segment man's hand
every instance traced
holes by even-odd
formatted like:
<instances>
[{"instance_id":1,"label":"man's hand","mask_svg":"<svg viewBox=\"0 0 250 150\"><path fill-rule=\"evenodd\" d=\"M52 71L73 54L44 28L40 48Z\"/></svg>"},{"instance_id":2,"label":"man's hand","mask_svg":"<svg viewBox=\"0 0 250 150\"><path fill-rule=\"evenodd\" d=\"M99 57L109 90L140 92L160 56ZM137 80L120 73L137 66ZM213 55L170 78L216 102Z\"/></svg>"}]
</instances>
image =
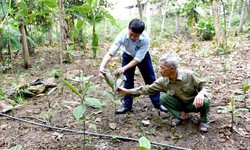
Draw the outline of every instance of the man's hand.
<instances>
[{"instance_id":1,"label":"man's hand","mask_svg":"<svg viewBox=\"0 0 250 150\"><path fill-rule=\"evenodd\" d=\"M103 73L105 72L104 69L105 68L100 68L99 72L99 76L102 80L104 77Z\"/></svg>"},{"instance_id":2,"label":"man's hand","mask_svg":"<svg viewBox=\"0 0 250 150\"><path fill-rule=\"evenodd\" d=\"M131 90L121 87L118 87L117 90L118 93L124 95L126 95L131 94Z\"/></svg>"},{"instance_id":3,"label":"man's hand","mask_svg":"<svg viewBox=\"0 0 250 150\"><path fill-rule=\"evenodd\" d=\"M115 72L115 74L122 74L126 71L125 70L122 66L121 68L118 68Z\"/></svg>"},{"instance_id":4,"label":"man's hand","mask_svg":"<svg viewBox=\"0 0 250 150\"><path fill-rule=\"evenodd\" d=\"M203 106L204 98L204 94L203 93L199 93L195 98L193 104L195 107L195 108L199 108Z\"/></svg>"}]
</instances>

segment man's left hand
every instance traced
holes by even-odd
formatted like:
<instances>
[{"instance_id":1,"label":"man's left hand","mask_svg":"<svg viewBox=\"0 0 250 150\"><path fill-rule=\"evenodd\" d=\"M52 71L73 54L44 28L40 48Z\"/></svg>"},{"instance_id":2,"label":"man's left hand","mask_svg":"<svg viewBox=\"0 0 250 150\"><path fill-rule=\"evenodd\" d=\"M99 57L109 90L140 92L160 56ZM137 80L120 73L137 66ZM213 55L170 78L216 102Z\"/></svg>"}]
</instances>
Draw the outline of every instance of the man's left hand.
<instances>
[{"instance_id":1,"label":"man's left hand","mask_svg":"<svg viewBox=\"0 0 250 150\"><path fill-rule=\"evenodd\" d=\"M195 97L193 104L196 108L199 108L203 106L204 96L204 94L200 93Z\"/></svg>"},{"instance_id":2,"label":"man's left hand","mask_svg":"<svg viewBox=\"0 0 250 150\"><path fill-rule=\"evenodd\" d=\"M122 74L126 71L125 70L122 66L121 68L118 68L115 72L115 74Z\"/></svg>"}]
</instances>

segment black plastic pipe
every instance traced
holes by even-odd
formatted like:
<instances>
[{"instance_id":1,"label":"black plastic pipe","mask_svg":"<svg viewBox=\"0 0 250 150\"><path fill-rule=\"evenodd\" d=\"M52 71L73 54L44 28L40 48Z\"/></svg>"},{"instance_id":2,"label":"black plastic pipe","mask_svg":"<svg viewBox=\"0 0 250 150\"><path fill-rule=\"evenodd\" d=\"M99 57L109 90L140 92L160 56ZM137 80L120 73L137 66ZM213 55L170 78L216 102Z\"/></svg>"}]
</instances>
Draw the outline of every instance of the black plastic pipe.
<instances>
[{"instance_id":1,"label":"black plastic pipe","mask_svg":"<svg viewBox=\"0 0 250 150\"><path fill-rule=\"evenodd\" d=\"M76 133L81 134L85 134L93 136L109 138L112 138L127 141L139 142L139 140L134 138L125 137L119 136L115 136L103 134L95 133L85 131L74 130L65 128L61 128L53 126L43 124L34 122L19 118L9 115L2 113L0 113L0 117L1 116L9 118L23 122L38 126L44 127L57 130L68 132ZM151 142L152 145L154 145L166 147L178 150L189 150L191 149L179 147L167 144L164 144L155 142Z\"/></svg>"}]
</instances>

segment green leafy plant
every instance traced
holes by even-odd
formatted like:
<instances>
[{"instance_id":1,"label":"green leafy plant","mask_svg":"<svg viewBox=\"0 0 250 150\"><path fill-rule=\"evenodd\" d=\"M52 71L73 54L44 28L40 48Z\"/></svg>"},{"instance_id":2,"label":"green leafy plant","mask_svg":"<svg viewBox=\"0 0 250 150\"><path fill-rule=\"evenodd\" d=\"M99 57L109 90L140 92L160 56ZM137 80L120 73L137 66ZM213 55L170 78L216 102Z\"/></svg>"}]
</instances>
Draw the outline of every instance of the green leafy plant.
<instances>
[{"instance_id":1,"label":"green leafy plant","mask_svg":"<svg viewBox=\"0 0 250 150\"><path fill-rule=\"evenodd\" d=\"M73 11L79 13L79 14L85 16L78 19L80 19L84 18L84 21L92 25L92 48L94 55L95 58L96 56L96 54L98 49L98 45L99 39L97 34L96 33L96 24L101 21L105 18L113 25L116 25L115 20L112 15L108 13L109 12L105 10L107 3L103 2L104 1L92 0L87 0L83 5L79 6L72 6L69 11ZM80 23L79 21L78 28L79 28L84 25L83 24L82 20Z\"/></svg>"},{"instance_id":2,"label":"green leafy plant","mask_svg":"<svg viewBox=\"0 0 250 150\"><path fill-rule=\"evenodd\" d=\"M5 100L6 98L6 97L3 91L2 90L1 88L0 91L0 98L1 100Z\"/></svg>"},{"instance_id":3,"label":"green leafy plant","mask_svg":"<svg viewBox=\"0 0 250 150\"><path fill-rule=\"evenodd\" d=\"M55 69L53 69L51 73L51 76L55 77L53 78L58 78L59 76L59 74L57 70Z\"/></svg>"},{"instance_id":4,"label":"green leafy plant","mask_svg":"<svg viewBox=\"0 0 250 150\"><path fill-rule=\"evenodd\" d=\"M72 84L71 84L67 81L61 78L61 81L74 93L79 97L81 101L80 102L72 101L66 102L68 103L75 104L79 105L73 109L73 114L75 118L79 121L81 120L79 119L83 119L84 127L84 132L85 132L86 128L86 121L84 113L85 114L87 110L88 105L89 106L93 106L98 108L102 108L103 105L98 99L90 97L89 96L88 92L95 90L95 87L90 84L91 83L90 79L94 76L83 77L83 75L81 72L80 77L75 78L74 81L79 82L81 83L80 90L79 90ZM86 138L85 139L85 134L84 135L84 142Z\"/></svg>"},{"instance_id":5,"label":"green leafy plant","mask_svg":"<svg viewBox=\"0 0 250 150\"><path fill-rule=\"evenodd\" d=\"M250 80L248 80L244 82L242 88L245 94L250 88Z\"/></svg>"},{"instance_id":6,"label":"green leafy plant","mask_svg":"<svg viewBox=\"0 0 250 150\"><path fill-rule=\"evenodd\" d=\"M230 113L231 115L231 124L230 131L233 131L234 121L234 117L238 115L239 113L239 111L247 111L248 109L243 108L239 108L237 109L235 105L235 101L233 98L227 106L222 106L218 107L222 109L222 111L220 112L225 113Z\"/></svg>"},{"instance_id":7,"label":"green leafy plant","mask_svg":"<svg viewBox=\"0 0 250 150\"><path fill-rule=\"evenodd\" d=\"M21 150L22 148L22 146L21 145L17 145L15 146L10 148L10 150Z\"/></svg>"},{"instance_id":8,"label":"green leafy plant","mask_svg":"<svg viewBox=\"0 0 250 150\"><path fill-rule=\"evenodd\" d=\"M246 93L250 88L250 81L248 80L246 81L242 84L242 89L238 89L231 91L235 94L237 94L237 97L236 95L235 100L241 101L245 103L244 104L245 106L243 107L247 108L246 95L247 97Z\"/></svg>"},{"instance_id":9,"label":"green leafy plant","mask_svg":"<svg viewBox=\"0 0 250 150\"><path fill-rule=\"evenodd\" d=\"M113 77L111 74L112 73L106 72L103 73L104 77L104 78L107 84L111 87L112 91L113 92L106 92L105 94L110 98L112 103L114 103L115 109L116 111L116 103L117 105L120 101L122 97L117 95L116 92L117 88L121 86L123 86L123 85L125 81L126 80L124 75L119 74L115 74ZM115 121L117 125L117 116L115 113Z\"/></svg>"},{"instance_id":10,"label":"green leafy plant","mask_svg":"<svg viewBox=\"0 0 250 150\"><path fill-rule=\"evenodd\" d=\"M197 29L198 34L201 40L212 40L213 36L215 35L215 31L213 23L213 19L211 18L207 18L209 19L204 19L199 21L194 27L196 29Z\"/></svg>"},{"instance_id":11,"label":"green leafy plant","mask_svg":"<svg viewBox=\"0 0 250 150\"><path fill-rule=\"evenodd\" d=\"M151 148L151 144L149 140L145 137L144 136L139 139L139 144L138 148L141 150L150 150Z\"/></svg>"}]
</instances>

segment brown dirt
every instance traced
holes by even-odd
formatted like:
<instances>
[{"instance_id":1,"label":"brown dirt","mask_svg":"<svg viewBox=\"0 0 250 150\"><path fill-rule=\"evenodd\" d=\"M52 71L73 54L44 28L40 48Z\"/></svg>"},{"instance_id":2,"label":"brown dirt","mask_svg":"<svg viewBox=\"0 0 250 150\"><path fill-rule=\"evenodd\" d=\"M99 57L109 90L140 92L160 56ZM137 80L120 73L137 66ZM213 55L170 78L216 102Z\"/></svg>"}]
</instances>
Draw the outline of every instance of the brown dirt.
<instances>
[{"instance_id":1,"label":"brown dirt","mask_svg":"<svg viewBox=\"0 0 250 150\"><path fill-rule=\"evenodd\" d=\"M207 133L202 133L198 131L197 124L199 115L191 113L191 120L177 127L171 127L169 123L171 116L170 114L164 114L158 115L158 111L153 108L152 104L147 96L141 96L134 99L133 112L118 116L118 127L114 130L110 129L109 123L115 122L114 107L109 98L103 95L104 91L108 92L110 89L106 83L98 78L97 73L101 59L93 59L75 57L73 63L60 65L58 63L58 48L53 48L37 49L36 57L32 57L33 67L27 70L22 69L21 60L16 64L13 72L9 72L1 75L1 89L8 89L18 83L18 79L22 78L29 82L37 78L49 78L53 69L58 69L62 78L68 70L79 69L83 69L85 76L93 75L96 76L92 80L92 85L98 85L97 89L90 96L100 99L105 105L101 110L91 107L89 107L86 113L86 119L88 123L86 126L86 131L96 133L129 137L138 139L143 136L147 137L151 142L155 142L193 149L213 150L222 149L233 150L237 149L250 150L250 126L250 115L249 111L250 105L250 97L247 91L245 100L248 111L240 111L238 117L235 117L235 130L230 132L229 127L231 118L230 114L223 114L218 107L228 105L231 99L237 97L236 90L241 90L242 83L250 78L250 72L247 68L250 64L250 47L248 38L241 37L234 39L235 47L234 51L230 53L222 55L216 55L212 47L212 42L191 42L187 40L180 42L173 41L159 48L155 48L152 52L152 57L157 64L158 57L163 53L179 50L178 54L181 68L191 69L208 79L213 95L209 118L211 127ZM91 136L86 135L84 147L84 135L45 128L2 117L0 117L0 149L7 149L18 144L22 145L23 149L93 149L126 150L137 149L139 143L114 139ZM48 96L39 96L27 99L21 106L7 113L13 116L40 123L68 129L83 131L84 127L82 121L78 122L74 118L72 113L74 106L63 102L68 101L79 101L78 97L57 79L57 90L53 92ZM109 44L105 44L98 53L98 57L101 58L106 51ZM136 86L143 85L140 75L135 76ZM244 107L244 102L236 99L236 108ZM119 59L115 59L112 63L114 69L119 66ZM150 126L142 126L142 120L150 120ZM158 146L152 146L152 149L164 149L164 147ZM90 126L96 125L96 130ZM116 107L121 107L121 103Z\"/></svg>"}]
</instances>

